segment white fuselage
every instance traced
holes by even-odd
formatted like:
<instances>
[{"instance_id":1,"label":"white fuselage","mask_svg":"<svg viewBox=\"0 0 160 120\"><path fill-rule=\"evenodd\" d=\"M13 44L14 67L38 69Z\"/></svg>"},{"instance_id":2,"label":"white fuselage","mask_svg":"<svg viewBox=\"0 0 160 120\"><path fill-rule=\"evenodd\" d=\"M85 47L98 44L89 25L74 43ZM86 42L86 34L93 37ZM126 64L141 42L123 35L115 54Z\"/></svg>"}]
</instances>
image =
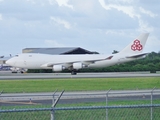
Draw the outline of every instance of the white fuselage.
<instances>
[{"instance_id":1,"label":"white fuselage","mask_svg":"<svg viewBox=\"0 0 160 120\"><path fill-rule=\"evenodd\" d=\"M95 68L98 67L105 67L130 61L135 60L135 58L126 58L123 54L123 56L117 53L118 54L110 55L113 56L111 59L105 59L109 56L107 55L95 55L97 54L91 55L58 55L40 54L26 53L28 54L21 54L14 57L12 59L7 61L7 63L15 67L30 69L52 69L54 65L59 65L68 66L73 63L83 63L87 64L87 61L89 61L89 63L87 67ZM49 64L53 64L53 66L46 66ZM92 63L90 63L90 62L91 61L96 61Z\"/></svg>"}]
</instances>

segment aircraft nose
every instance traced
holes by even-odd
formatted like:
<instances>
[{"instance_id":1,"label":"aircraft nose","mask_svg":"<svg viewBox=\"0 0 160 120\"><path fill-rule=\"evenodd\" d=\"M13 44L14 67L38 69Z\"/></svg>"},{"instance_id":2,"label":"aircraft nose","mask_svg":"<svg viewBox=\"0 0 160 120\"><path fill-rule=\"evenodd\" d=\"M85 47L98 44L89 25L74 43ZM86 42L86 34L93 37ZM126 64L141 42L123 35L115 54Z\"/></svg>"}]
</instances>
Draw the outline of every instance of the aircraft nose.
<instances>
[{"instance_id":1,"label":"aircraft nose","mask_svg":"<svg viewBox=\"0 0 160 120\"><path fill-rule=\"evenodd\" d=\"M12 59L10 59L5 62L8 66L9 64L11 67L14 63Z\"/></svg>"}]
</instances>

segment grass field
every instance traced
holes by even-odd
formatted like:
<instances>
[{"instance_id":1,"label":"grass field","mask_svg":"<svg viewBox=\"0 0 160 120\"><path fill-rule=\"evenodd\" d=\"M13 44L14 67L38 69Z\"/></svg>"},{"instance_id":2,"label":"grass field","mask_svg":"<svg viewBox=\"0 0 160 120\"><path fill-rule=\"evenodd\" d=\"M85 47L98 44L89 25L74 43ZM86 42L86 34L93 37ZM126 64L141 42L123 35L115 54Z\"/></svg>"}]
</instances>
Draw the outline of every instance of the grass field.
<instances>
[{"instance_id":1,"label":"grass field","mask_svg":"<svg viewBox=\"0 0 160 120\"><path fill-rule=\"evenodd\" d=\"M61 91L61 90L70 91L90 91L95 90L93 91L103 90L107 90L111 88L113 90L125 90L144 89L151 89L155 87L158 89L159 87L160 89L160 77L143 77L145 78L139 77L141 78L82 78L84 79L80 78L60 79L44 79L22 80L0 80L0 91L4 90L4 93L12 93L31 92L52 92L56 90L57 89Z\"/></svg>"},{"instance_id":2,"label":"grass field","mask_svg":"<svg viewBox=\"0 0 160 120\"><path fill-rule=\"evenodd\" d=\"M109 90L110 88L113 90L120 90L151 89L155 87L160 89L160 77L149 77L145 78L139 77L141 78L109 78L79 79L75 78L69 79L53 79L19 80L0 80L0 91L4 90L4 93L9 93L32 92L52 92L56 90L56 89L60 90L60 91L64 89L66 91L84 91ZM63 110L55 111L55 116L56 120L72 120L70 119L79 120L83 120L90 119L95 120L102 119L106 119L106 109L98 109L86 110L88 109L80 110L77 109L73 110ZM118 109L114 108L108 110L108 118L111 120L119 119L120 120L128 119L131 120L145 120L149 118L150 118L150 108L124 108ZM0 119L6 120L29 119L50 119L50 111L34 111L32 112L19 112L1 113L1 115ZM107 104L110 106L114 105L118 106L127 105L134 105L149 104L151 100L140 100L134 101L136 100L129 100L119 101L115 100L117 101L111 101ZM29 106L24 105L20 106L1 106L2 111L3 110L8 110L30 108L50 108L51 105L44 105L39 104L35 105L31 105ZM97 103L91 102L75 104L58 104L57 107L66 107L89 106L106 106L106 101ZM154 108L153 113L153 119L157 120L160 118L159 114L160 110L159 108ZM159 104L159 100L154 100L153 103L155 104Z\"/></svg>"}]
</instances>

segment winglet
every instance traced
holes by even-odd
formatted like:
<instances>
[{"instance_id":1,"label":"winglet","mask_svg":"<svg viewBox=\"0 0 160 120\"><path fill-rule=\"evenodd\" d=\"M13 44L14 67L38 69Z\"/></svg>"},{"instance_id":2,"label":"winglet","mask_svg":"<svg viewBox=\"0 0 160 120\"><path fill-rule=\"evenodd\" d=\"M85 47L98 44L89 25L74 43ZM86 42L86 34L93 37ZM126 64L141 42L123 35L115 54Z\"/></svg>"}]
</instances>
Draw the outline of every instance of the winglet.
<instances>
[{"instance_id":1,"label":"winglet","mask_svg":"<svg viewBox=\"0 0 160 120\"><path fill-rule=\"evenodd\" d=\"M147 39L149 35L149 33L144 33L140 35L135 39L127 46L121 51L120 52L120 53L127 54L135 54L142 53L146 43Z\"/></svg>"}]
</instances>

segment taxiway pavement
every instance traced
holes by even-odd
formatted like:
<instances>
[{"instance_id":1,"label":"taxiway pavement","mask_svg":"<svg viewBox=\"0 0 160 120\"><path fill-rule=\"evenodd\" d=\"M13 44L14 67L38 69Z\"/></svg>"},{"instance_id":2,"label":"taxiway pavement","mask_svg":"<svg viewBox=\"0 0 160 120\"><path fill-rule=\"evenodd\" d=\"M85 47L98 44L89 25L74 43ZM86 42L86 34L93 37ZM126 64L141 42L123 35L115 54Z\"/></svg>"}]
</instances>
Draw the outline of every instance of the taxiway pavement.
<instances>
[{"instance_id":1,"label":"taxiway pavement","mask_svg":"<svg viewBox=\"0 0 160 120\"><path fill-rule=\"evenodd\" d=\"M108 73L110 72L104 73L79 73L76 75L72 75L69 73L25 73L23 74L19 73L1 72L0 73L0 80L9 80L13 79L11 80L18 79L50 79L67 78L115 78L132 77L160 77L160 73L141 72L114 72Z\"/></svg>"},{"instance_id":2,"label":"taxiway pavement","mask_svg":"<svg viewBox=\"0 0 160 120\"><path fill-rule=\"evenodd\" d=\"M70 104L77 103L96 102L105 102L106 100L106 96L108 99L108 101L112 101L127 100L132 100L130 101L137 100L149 100L151 99L151 95L153 95L154 100L156 99L160 99L160 89L155 89L157 90L122 90L114 91L116 90L106 91L91 91L73 92L64 92L64 93L60 99L59 103L62 104ZM51 93L19 93L3 94L3 92L0 96L0 104L5 106L16 105L28 105L39 104L44 105L49 104L50 106L53 102L53 98L55 101L61 93L59 92L54 93L49 92Z\"/></svg>"}]
</instances>

